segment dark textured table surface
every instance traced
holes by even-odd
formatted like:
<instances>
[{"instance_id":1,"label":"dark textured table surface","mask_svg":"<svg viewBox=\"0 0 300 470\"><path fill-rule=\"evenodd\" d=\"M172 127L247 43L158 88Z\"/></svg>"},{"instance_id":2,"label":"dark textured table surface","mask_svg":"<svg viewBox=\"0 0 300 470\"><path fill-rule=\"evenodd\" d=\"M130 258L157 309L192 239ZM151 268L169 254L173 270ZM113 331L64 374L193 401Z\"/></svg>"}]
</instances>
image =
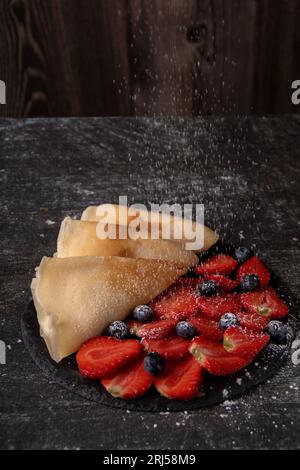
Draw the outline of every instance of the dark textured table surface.
<instances>
[{"instance_id":1,"label":"dark textured table surface","mask_svg":"<svg viewBox=\"0 0 300 470\"><path fill-rule=\"evenodd\" d=\"M106 408L85 400L47 380L32 361L22 342L20 328L20 317L30 298L29 284L40 257L53 254L60 221L65 215L78 216L87 205L105 202L118 202L118 195L128 195L128 202L196 202L205 204L207 223L218 230L224 239L256 245L257 252L264 257L273 271L284 279L295 299L297 311L300 270L299 240L300 236L300 116L284 117L179 119L107 119L0 120L1 237L0 242L1 289L0 306L0 340L5 342L7 350L6 365L0 365L0 447L12 449L28 448L107 449L300 448L299 376L296 351L274 378L239 399L214 407L186 413L144 414Z\"/></svg>"}]
</instances>

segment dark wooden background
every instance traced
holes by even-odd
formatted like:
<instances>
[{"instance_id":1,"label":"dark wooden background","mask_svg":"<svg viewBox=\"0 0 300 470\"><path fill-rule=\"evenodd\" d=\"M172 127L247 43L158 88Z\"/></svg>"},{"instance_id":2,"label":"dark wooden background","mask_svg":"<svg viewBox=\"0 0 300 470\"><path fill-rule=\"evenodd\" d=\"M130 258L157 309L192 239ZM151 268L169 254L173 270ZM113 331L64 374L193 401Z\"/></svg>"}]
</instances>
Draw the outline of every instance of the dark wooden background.
<instances>
[{"instance_id":1,"label":"dark wooden background","mask_svg":"<svg viewBox=\"0 0 300 470\"><path fill-rule=\"evenodd\" d=\"M153 115L197 115L203 113L241 112L270 113L299 112L300 108L291 103L291 82L300 78L300 0L0 0L0 78L7 84L7 105L0 105L0 116L20 117L31 116Z\"/></svg>"}]
</instances>

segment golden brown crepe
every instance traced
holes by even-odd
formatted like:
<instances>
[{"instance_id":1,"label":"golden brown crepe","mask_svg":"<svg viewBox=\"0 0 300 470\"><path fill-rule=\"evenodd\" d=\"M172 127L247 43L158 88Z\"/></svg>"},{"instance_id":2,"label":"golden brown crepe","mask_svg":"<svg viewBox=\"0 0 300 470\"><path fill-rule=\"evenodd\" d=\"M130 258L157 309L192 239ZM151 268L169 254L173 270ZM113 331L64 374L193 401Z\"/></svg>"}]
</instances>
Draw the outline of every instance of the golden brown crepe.
<instances>
[{"instance_id":1,"label":"golden brown crepe","mask_svg":"<svg viewBox=\"0 0 300 470\"><path fill-rule=\"evenodd\" d=\"M140 239L136 240L127 239L123 240L117 239L101 239L97 237L97 230L98 222L91 222L71 219L70 217L66 217L62 222L57 242L57 257L61 258L65 257L82 256L115 256L135 258L175 260L173 261L186 264L190 266L194 265L198 262L198 258L192 251L186 251L182 245L173 241L163 240Z\"/></svg>"},{"instance_id":2,"label":"golden brown crepe","mask_svg":"<svg viewBox=\"0 0 300 470\"><path fill-rule=\"evenodd\" d=\"M131 223L137 217L130 215L128 207L120 205L106 204L99 206L89 206L82 212L81 220L86 221L99 221L103 220L97 213L97 209L101 208L105 214L105 222L109 224L125 225ZM185 218L183 222L186 233L195 232L196 227L203 228L204 233L203 248L194 251L206 251L218 241L218 235L214 231L207 227ZM163 214L157 216L156 212L157 222L153 225L157 225L159 235L159 239L163 237L164 229L168 223L171 227L170 234L170 239L180 243L187 242L191 242L190 238L183 237L178 241L174 236L174 229L176 225L182 223L182 219L174 216ZM148 222L148 230L150 233L150 226L149 221L151 216L155 213L148 211L140 210L138 215L140 220ZM145 223L146 228L147 230L147 225Z\"/></svg>"},{"instance_id":3,"label":"golden brown crepe","mask_svg":"<svg viewBox=\"0 0 300 470\"><path fill-rule=\"evenodd\" d=\"M124 320L131 312L136 305L147 303L174 282L178 277L186 272L188 265L162 260L125 258L126 257L90 257L54 258L43 258L31 286L33 298L38 317L41 335L45 340L51 357L57 362L78 350L82 343L94 336L101 334L110 323L116 320Z\"/></svg>"}]
</instances>

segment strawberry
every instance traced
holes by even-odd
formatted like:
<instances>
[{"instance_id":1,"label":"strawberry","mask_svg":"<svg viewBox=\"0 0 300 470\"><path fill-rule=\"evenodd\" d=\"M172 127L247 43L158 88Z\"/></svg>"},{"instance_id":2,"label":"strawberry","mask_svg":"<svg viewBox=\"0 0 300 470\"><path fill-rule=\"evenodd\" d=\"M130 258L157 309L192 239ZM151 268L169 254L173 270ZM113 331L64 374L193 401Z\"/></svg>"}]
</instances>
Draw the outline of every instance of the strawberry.
<instances>
[{"instance_id":1,"label":"strawberry","mask_svg":"<svg viewBox=\"0 0 300 470\"><path fill-rule=\"evenodd\" d=\"M175 284L170 288L151 302L150 305L155 315L160 318L182 320L190 316L198 313L199 309L198 303L199 299L195 289L200 281L196 279L190 279L186 278L185 280Z\"/></svg>"},{"instance_id":2,"label":"strawberry","mask_svg":"<svg viewBox=\"0 0 300 470\"><path fill-rule=\"evenodd\" d=\"M199 387L203 380L204 372L201 366L192 356L188 355L187 357L181 360L167 363L164 371L158 376L154 380L155 387L160 394L170 399L185 400L189 400L197 396Z\"/></svg>"},{"instance_id":3,"label":"strawberry","mask_svg":"<svg viewBox=\"0 0 300 470\"><path fill-rule=\"evenodd\" d=\"M121 340L110 337L100 336L89 340L81 346L76 356L76 360L81 374L89 378L98 378L115 372L132 360L139 356L142 350L142 346L138 340Z\"/></svg>"},{"instance_id":4,"label":"strawberry","mask_svg":"<svg viewBox=\"0 0 300 470\"><path fill-rule=\"evenodd\" d=\"M240 266L237 272L237 278L240 283L244 276L254 274L259 278L261 287L265 286L269 283L270 279L270 273L266 267L262 262L257 256L253 256Z\"/></svg>"},{"instance_id":5,"label":"strawberry","mask_svg":"<svg viewBox=\"0 0 300 470\"><path fill-rule=\"evenodd\" d=\"M198 337L193 340L190 349L191 354L196 358L200 365L213 375L218 376L228 376L247 366L252 360L248 358L244 358L226 351L221 343L218 343L203 337Z\"/></svg>"},{"instance_id":6,"label":"strawberry","mask_svg":"<svg viewBox=\"0 0 300 470\"><path fill-rule=\"evenodd\" d=\"M195 289L197 288L199 284L203 282L203 279L199 278L184 277L180 277L173 286L174 287L177 285L183 285Z\"/></svg>"},{"instance_id":7,"label":"strawberry","mask_svg":"<svg viewBox=\"0 0 300 470\"><path fill-rule=\"evenodd\" d=\"M225 275L230 273L237 267L238 263L235 259L228 255L222 254L217 254L211 258L206 261L195 267L195 272L202 275L221 274Z\"/></svg>"},{"instance_id":8,"label":"strawberry","mask_svg":"<svg viewBox=\"0 0 300 470\"><path fill-rule=\"evenodd\" d=\"M257 331L263 331L264 329L267 325L269 321L269 319L260 315L256 313L245 312L241 312L236 314L238 321L240 326L250 330Z\"/></svg>"},{"instance_id":9,"label":"strawberry","mask_svg":"<svg viewBox=\"0 0 300 470\"><path fill-rule=\"evenodd\" d=\"M200 316L193 318L189 319L189 323L191 323L198 333L206 337L216 341L221 341L223 338L223 333L221 329L219 327L219 323L208 318L204 316Z\"/></svg>"},{"instance_id":10,"label":"strawberry","mask_svg":"<svg viewBox=\"0 0 300 470\"><path fill-rule=\"evenodd\" d=\"M242 304L245 309L253 313L259 314L265 317L273 319L279 319L286 316L288 313L288 307L284 301L278 296L276 292L273 288L269 287L269 288L255 292L246 293L242 294L241 299Z\"/></svg>"},{"instance_id":11,"label":"strawberry","mask_svg":"<svg viewBox=\"0 0 300 470\"><path fill-rule=\"evenodd\" d=\"M174 330L176 326L176 320L159 320L144 324L139 322L135 321L129 323L130 332L136 335L141 338L154 339L160 339L168 337Z\"/></svg>"},{"instance_id":12,"label":"strawberry","mask_svg":"<svg viewBox=\"0 0 300 470\"><path fill-rule=\"evenodd\" d=\"M181 337L176 335L167 338L159 339L144 339L143 344L146 350L150 352L156 352L160 354L164 359L168 359L172 360L176 359L180 359L188 354L189 350L190 342Z\"/></svg>"},{"instance_id":13,"label":"strawberry","mask_svg":"<svg viewBox=\"0 0 300 470\"><path fill-rule=\"evenodd\" d=\"M104 387L112 396L125 399L131 399L136 398L146 393L150 388L153 382L153 376L146 371L144 367L144 355L142 355L126 366L120 371L105 378L102 378L101 382Z\"/></svg>"},{"instance_id":14,"label":"strawberry","mask_svg":"<svg viewBox=\"0 0 300 470\"><path fill-rule=\"evenodd\" d=\"M200 297L198 302L202 313L214 320L219 320L223 314L228 312L235 313L240 311L240 296L237 294L222 294L217 296L209 297Z\"/></svg>"},{"instance_id":15,"label":"strawberry","mask_svg":"<svg viewBox=\"0 0 300 470\"><path fill-rule=\"evenodd\" d=\"M239 283L238 281L234 280L231 279L223 275L219 274L211 274L204 277L208 280L211 280L217 282L221 289L227 292L233 291L234 290L238 287Z\"/></svg>"},{"instance_id":16,"label":"strawberry","mask_svg":"<svg viewBox=\"0 0 300 470\"><path fill-rule=\"evenodd\" d=\"M241 357L249 358L253 358L268 344L270 337L265 333L249 331L237 326L231 326L225 331L223 341L223 345L226 350L227 351Z\"/></svg>"}]
</instances>

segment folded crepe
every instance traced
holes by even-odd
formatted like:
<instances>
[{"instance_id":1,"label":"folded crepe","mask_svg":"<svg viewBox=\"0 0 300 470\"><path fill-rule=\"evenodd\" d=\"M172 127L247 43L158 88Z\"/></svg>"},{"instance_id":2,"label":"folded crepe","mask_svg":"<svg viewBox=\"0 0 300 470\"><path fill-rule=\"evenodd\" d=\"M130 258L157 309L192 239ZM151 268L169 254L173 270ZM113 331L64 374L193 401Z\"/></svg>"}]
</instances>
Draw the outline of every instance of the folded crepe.
<instances>
[{"instance_id":1,"label":"folded crepe","mask_svg":"<svg viewBox=\"0 0 300 470\"><path fill-rule=\"evenodd\" d=\"M139 240L124 239L100 239L97 235L97 230L98 222L93 222L77 220L66 217L61 224L57 242L57 257L61 258L65 257L88 256L115 256L135 258L156 259L164 259L186 264L190 266L195 265L198 261L198 257L191 251L186 251L182 245L173 241L165 240L137 239Z\"/></svg>"},{"instance_id":2,"label":"folded crepe","mask_svg":"<svg viewBox=\"0 0 300 470\"><path fill-rule=\"evenodd\" d=\"M101 334L111 322L125 319L137 305L147 303L172 284L176 279L187 271L188 265L163 260L127 258L123 257L90 257L54 258L43 258L31 285L32 293L40 327L40 332L45 341L51 357L57 362L78 350L83 342L94 336Z\"/></svg>"},{"instance_id":3,"label":"folded crepe","mask_svg":"<svg viewBox=\"0 0 300 470\"><path fill-rule=\"evenodd\" d=\"M192 237L198 228L199 232L203 231L203 245L201 249L195 250L196 252L208 250L211 246L215 244L219 238L216 232L205 226L186 218L175 217L168 214L157 213L139 209L137 215L131 215L130 210L127 206L108 204L104 204L99 206L89 206L82 212L81 220L86 221L103 221L104 217L106 224L127 225L134 221L138 215L140 221L145 221L144 225L150 234L151 226L149 221L152 219L153 226L157 227L159 238L163 238L164 230L168 224L170 227L170 239L180 243L184 243L193 241ZM189 236L184 236L179 240L175 238L176 227L181 227L182 223L185 231L183 232ZM105 214L105 217L99 216L100 213Z\"/></svg>"}]
</instances>

